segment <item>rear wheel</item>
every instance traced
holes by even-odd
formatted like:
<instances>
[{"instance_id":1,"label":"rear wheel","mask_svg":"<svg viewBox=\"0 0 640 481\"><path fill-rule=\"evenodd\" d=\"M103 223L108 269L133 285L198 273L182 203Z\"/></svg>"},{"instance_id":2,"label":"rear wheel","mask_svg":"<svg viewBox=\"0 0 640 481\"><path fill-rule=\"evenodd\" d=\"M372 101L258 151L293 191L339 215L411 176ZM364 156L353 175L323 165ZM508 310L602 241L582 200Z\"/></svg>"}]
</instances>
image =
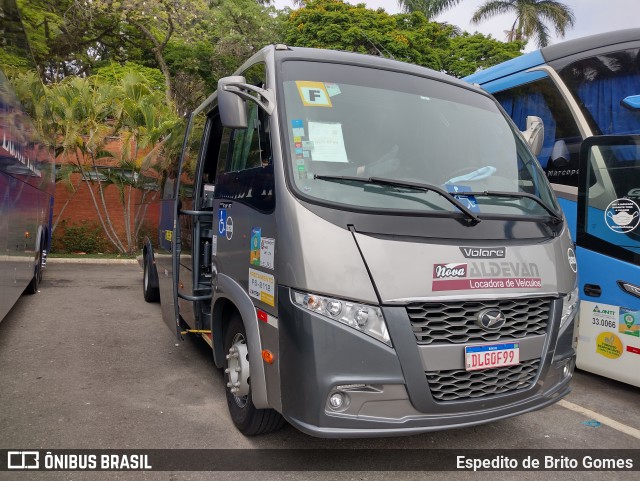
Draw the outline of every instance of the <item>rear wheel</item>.
<instances>
[{"instance_id":1,"label":"rear wheel","mask_svg":"<svg viewBox=\"0 0 640 481\"><path fill-rule=\"evenodd\" d=\"M249 367L249 354L246 333L240 315L236 312L231 318L225 334L225 350L227 354L225 362L225 371L226 395L229 411L233 422L240 432L248 436L263 434L274 431L282 427L284 420L279 413L272 409L256 409L252 401L251 394Z\"/></svg>"},{"instance_id":2,"label":"rear wheel","mask_svg":"<svg viewBox=\"0 0 640 481\"><path fill-rule=\"evenodd\" d=\"M151 282L154 266L148 259L148 255L144 253L143 260L143 290L144 298L146 302L158 302L160 298L159 288L151 286Z\"/></svg>"},{"instance_id":3,"label":"rear wheel","mask_svg":"<svg viewBox=\"0 0 640 481\"><path fill-rule=\"evenodd\" d=\"M43 249L42 245L40 245L35 264L34 275L30 282L23 293L31 295L37 293L39 285L42 279L42 275L43 267L42 269L43 255Z\"/></svg>"}]
</instances>

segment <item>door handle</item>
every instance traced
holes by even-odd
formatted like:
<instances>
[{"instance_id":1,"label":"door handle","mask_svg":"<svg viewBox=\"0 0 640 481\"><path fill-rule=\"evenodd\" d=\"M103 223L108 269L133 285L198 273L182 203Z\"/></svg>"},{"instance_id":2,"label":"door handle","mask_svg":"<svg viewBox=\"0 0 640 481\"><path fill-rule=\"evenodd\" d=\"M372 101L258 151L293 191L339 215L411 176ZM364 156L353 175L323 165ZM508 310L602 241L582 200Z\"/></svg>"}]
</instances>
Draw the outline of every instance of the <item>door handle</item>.
<instances>
[{"instance_id":1,"label":"door handle","mask_svg":"<svg viewBox=\"0 0 640 481\"><path fill-rule=\"evenodd\" d=\"M602 289L599 285L591 284L585 284L583 290L586 295L592 297L600 297L602 293Z\"/></svg>"}]
</instances>

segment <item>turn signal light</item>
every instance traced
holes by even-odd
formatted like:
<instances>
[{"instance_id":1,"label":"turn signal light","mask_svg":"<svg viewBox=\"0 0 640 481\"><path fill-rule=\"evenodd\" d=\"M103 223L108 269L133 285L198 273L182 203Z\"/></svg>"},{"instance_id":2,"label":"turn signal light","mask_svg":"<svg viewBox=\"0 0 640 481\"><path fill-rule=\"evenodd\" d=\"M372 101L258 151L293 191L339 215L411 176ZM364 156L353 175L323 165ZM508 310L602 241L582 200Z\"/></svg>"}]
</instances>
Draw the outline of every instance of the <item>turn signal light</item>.
<instances>
[{"instance_id":1,"label":"turn signal light","mask_svg":"<svg viewBox=\"0 0 640 481\"><path fill-rule=\"evenodd\" d=\"M266 349L262 350L262 357L265 363L266 362L268 364L273 364L274 360L275 360L274 356L272 352Z\"/></svg>"}]
</instances>

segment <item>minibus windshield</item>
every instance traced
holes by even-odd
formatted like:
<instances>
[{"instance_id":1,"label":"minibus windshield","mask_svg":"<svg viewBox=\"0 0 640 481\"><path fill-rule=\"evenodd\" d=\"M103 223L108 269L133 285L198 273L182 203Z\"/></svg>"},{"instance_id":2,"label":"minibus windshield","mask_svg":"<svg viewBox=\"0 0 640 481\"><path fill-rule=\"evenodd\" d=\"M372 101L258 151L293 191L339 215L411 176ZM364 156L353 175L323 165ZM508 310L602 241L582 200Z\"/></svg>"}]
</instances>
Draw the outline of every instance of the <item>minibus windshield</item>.
<instances>
[{"instance_id":1,"label":"minibus windshield","mask_svg":"<svg viewBox=\"0 0 640 481\"><path fill-rule=\"evenodd\" d=\"M282 63L284 106L280 111L286 126L284 156L296 193L308 199L360 210L384 211L461 212L453 202L432 189L413 189L401 184L409 182L431 185L450 193L474 214L533 215L548 216L559 209L544 174L519 135L491 98L467 89L439 81L405 73L325 62L286 61ZM327 176L364 179L382 178L399 182L336 182ZM529 194L520 196L464 195L465 192L506 192Z\"/></svg>"}]
</instances>

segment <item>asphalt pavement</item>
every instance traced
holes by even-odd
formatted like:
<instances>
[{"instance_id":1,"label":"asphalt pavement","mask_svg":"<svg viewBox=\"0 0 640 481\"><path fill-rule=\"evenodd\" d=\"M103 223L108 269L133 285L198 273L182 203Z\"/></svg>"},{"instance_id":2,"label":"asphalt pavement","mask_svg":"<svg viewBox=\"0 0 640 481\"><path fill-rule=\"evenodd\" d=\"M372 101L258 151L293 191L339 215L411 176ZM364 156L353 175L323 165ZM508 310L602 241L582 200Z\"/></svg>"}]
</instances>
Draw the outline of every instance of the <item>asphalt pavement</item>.
<instances>
[{"instance_id":1,"label":"asphalt pavement","mask_svg":"<svg viewBox=\"0 0 640 481\"><path fill-rule=\"evenodd\" d=\"M215 368L208 345L194 336L178 344L172 329L163 322L159 304L147 304L142 297L142 270L135 264L75 264L52 261L48 266L38 295L23 297L0 324L0 449L67 449L244 448L356 448L365 456L370 449L438 448L443 449L494 448L551 449L640 449L640 389L584 372L575 373L572 393L562 402L536 412L480 426L406 437L338 440L312 438L287 425L280 432L247 439L234 428L227 411L222 373ZM565 479L637 479L639 472L518 472L469 473L465 472L406 472L388 473L366 472L241 472L101 472L0 472L0 479L30 480L35 479L135 479L183 480L208 479L338 479L342 480L387 479ZM612 422L594 423L590 412Z\"/></svg>"}]
</instances>

